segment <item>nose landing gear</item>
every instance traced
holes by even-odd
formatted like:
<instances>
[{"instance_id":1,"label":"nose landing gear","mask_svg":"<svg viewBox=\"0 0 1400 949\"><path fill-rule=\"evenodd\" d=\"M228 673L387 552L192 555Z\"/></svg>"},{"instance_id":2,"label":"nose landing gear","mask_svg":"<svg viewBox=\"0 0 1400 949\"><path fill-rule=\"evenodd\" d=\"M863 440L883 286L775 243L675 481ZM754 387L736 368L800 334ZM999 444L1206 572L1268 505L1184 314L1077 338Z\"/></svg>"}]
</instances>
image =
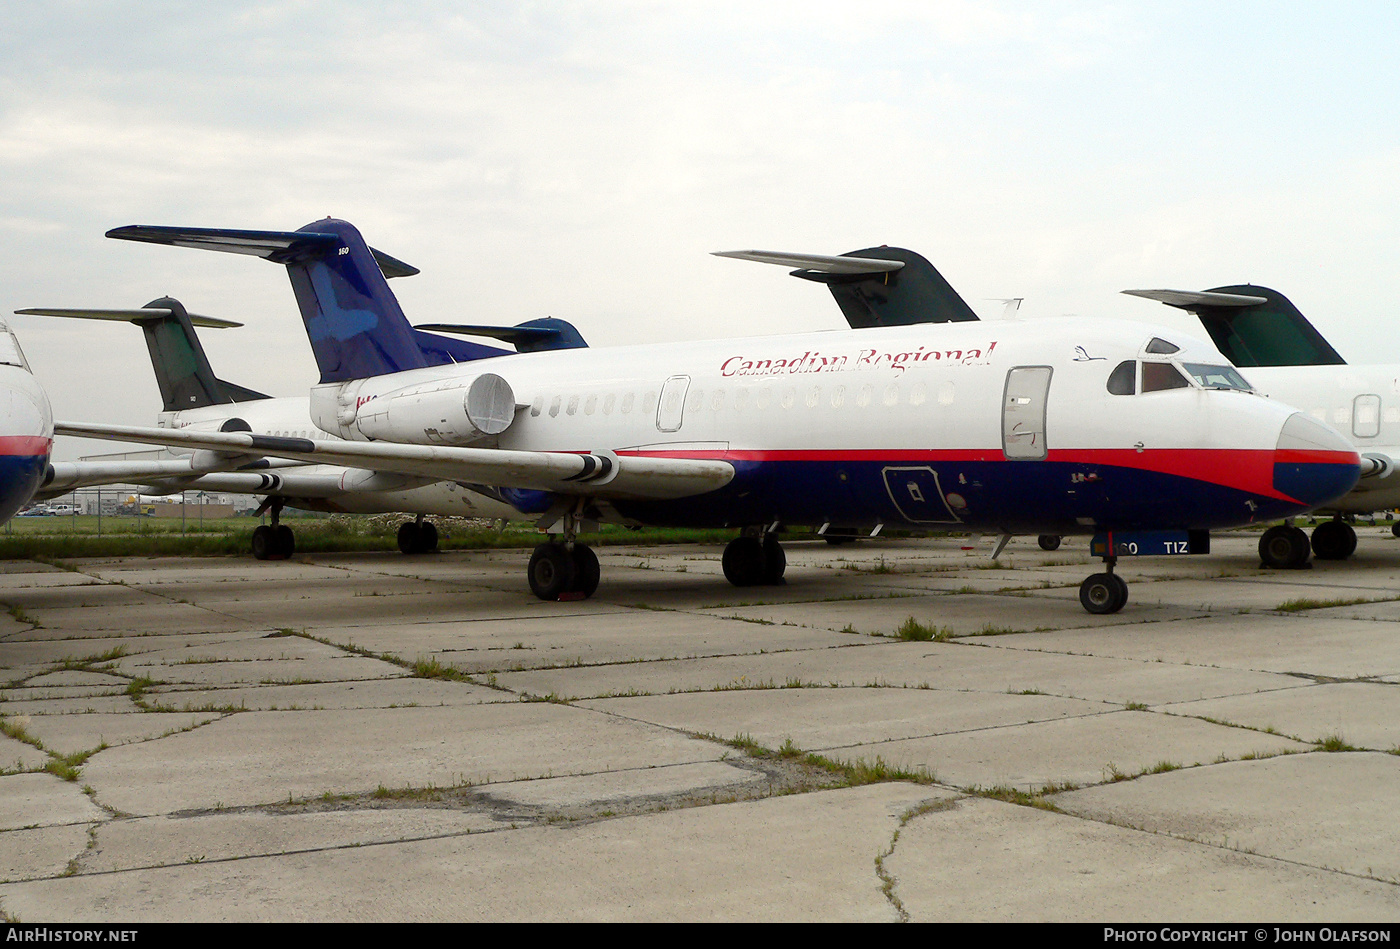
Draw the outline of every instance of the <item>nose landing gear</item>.
<instances>
[{"instance_id":1,"label":"nose landing gear","mask_svg":"<svg viewBox=\"0 0 1400 949\"><path fill-rule=\"evenodd\" d=\"M1081 604L1087 612L1098 615L1111 614L1120 611L1128 600L1128 590L1126 582L1113 572L1117 557L1104 557L1106 572L1089 576L1081 585L1079 595Z\"/></svg>"}]
</instances>

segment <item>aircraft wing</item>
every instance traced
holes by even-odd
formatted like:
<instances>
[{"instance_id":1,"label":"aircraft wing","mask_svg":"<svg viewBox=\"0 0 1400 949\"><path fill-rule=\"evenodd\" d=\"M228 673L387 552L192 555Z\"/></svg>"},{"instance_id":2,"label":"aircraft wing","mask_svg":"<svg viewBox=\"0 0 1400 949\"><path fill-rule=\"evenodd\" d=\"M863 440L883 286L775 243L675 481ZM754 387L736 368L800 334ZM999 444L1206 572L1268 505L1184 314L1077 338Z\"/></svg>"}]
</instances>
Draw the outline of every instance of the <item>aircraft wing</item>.
<instances>
[{"instance_id":1,"label":"aircraft wing","mask_svg":"<svg viewBox=\"0 0 1400 949\"><path fill-rule=\"evenodd\" d=\"M151 460L130 460L54 462L49 465L44 479L36 492L36 499L45 500L66 494L76 489L111 484L151 484L175 481L179 479L191 480L212 472L235 469L254 459L222 453L218 455L204 454L190 458Z\"/></svg>"},{"instance_id":2,"label":"aircraft wing","mask_svg":"<svg viewBox=\"0 0 1400 949\"><path fill-rule=\"evenodd\" d=\"M73 436L200 449L228 457L270 456L315 464L328 464L429 478L606 498L647 499L674 499L706 493L724 487L734 477L734 467L725 461L624 456L608 451L572 453L402 444L379 442L324 441L236 432L212 432L60 422L54 431Z\"/></svg>"}]
</instances>

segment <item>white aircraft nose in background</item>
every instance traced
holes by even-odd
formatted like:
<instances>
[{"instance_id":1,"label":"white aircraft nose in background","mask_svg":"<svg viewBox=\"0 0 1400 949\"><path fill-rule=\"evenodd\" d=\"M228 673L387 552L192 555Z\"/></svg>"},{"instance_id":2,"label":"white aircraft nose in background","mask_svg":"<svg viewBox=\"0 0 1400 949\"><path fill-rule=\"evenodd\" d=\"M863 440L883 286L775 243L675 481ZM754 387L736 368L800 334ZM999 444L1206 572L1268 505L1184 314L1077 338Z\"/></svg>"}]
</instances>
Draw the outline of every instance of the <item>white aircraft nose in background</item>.
<instances>
[{"instance_id":1,"label":"white aircraft nose in background","mask_svg":"<svg viewBox=\"0 0 1400 949\"><path fill-rule=\"evenodd\" d=\"M32 374L15 337L6 324L0 323L0 522L7 520L28 504L46 472L52 448L53 424L51 409L46 394Z\"/></svg>"}]
</instances>

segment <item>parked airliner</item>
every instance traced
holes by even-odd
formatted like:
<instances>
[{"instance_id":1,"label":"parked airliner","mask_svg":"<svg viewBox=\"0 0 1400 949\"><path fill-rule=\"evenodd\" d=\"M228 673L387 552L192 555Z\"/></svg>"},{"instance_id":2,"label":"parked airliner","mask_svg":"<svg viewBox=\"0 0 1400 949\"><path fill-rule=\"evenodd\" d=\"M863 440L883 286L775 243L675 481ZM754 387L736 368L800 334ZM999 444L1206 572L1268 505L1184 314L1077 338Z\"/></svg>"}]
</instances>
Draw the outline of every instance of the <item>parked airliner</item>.
<instances>
[{"instance_id":1,"label":"parked airliner","mask_svg":"<svg viewBox=\"0 0 1400 949\"><path fill-rule=\"evenodd\" d=\"M34 377L16 338L7 325L0 323L0 523L6 521L30 502L46 471L53 443L53 419L47 395Z\"/></svg>"},{"instance_id":2,"label":"parked airliner","mask_svg":"<svg viewBox=\"0 0 1400 949\"><path fill-rule=\"evenodd\" d=\"M188 458L150 461L96 459L52 464L37 496L41 499L60 496L82 486L111 483L114 479L168 491L194 490L262 495L272 524L254 530L251 550L257 559L285 559L295 552L295 539L291 528L279 521L283 507L347 513L406 513L417 517L399 526L398 545L406 555L436 550L439 532L426 515L517 519L520 513L503 502L452 482L327 465L256 461L237 470L194 471ZM327 438L310 420L307 396L275 398L215 377L193 327L232 328L243 324L188 312L179 301L166 297L133 309L25 308L16 314L133 322L143 329L164 406L157 424L163 428L217 431L235 417L258 434ZM456 351L457 341L421 333L415 335L428 351ZM513 332L539 333L529 328L503 327L496 331L510 340ZM466 352L478 359L485 347L475 346Z\"/></svg>"},{"instance_id":3,"label":"parked airliner","mask_svg":"<svg viewBox=\"0 0 1400 949\"><path fill-rule=\"evenodd\" d=\"M1107 569L1081 584L1080 601L1092 613L1113 613L1127 603L1127 585L1113 571L1117 556L1148 543L1186 554L1207 548L1206 531L1290 516L1345 495L1359 476L1359 457L1343 436L1302 413L1257 396L1210 344L1171 330L1092 319L901 325L786 336L523 353L451 365L429 365L411 344L410 328L361 235L347 222L325 219L294 232L145 227L118 228L112 237L258 255L286 265L322 375L308 406L318 428L343 440L60 423L64 433L196 448L223 458L267 456L498 486L502 497L555 534L533 552L527 577L541 599L591 595L599 582L598 558L575 537L586 522L742 527L722 558L726 577L739 586L780 582L786 559L776 537L784 525L808 524L878 533L883 527L1096 535ZM904 265L896 260L843 256L807 265L892 274Z\"/></svg>"},{"instance_id":4,"label":"parked airliner","mask_svg":"<svg viewBox=\"0 0 1400 949\"><path fill-rule=\"evenodd\" d=\"M1310 540L1301 528L1285 524L1266 531L1260 542L1260 559L1269 567L1299 567L1307 562L1310 548L1319 559L1345 559L1355 551L1358 538L1346 518L1400 507L1400 364L1349 365L1284 295L1270 288L1245 284L1198 292L1167 290L1129 290L1124 293L1155 300L1196 314L1220 350L1263 394L1297 407L1349 436L1362 458L1362 476L1352 491L1320 508L1335 517L1315 527ZM1400 524L1392 530L1400 537Z\"/></svg>"}]
</instances>

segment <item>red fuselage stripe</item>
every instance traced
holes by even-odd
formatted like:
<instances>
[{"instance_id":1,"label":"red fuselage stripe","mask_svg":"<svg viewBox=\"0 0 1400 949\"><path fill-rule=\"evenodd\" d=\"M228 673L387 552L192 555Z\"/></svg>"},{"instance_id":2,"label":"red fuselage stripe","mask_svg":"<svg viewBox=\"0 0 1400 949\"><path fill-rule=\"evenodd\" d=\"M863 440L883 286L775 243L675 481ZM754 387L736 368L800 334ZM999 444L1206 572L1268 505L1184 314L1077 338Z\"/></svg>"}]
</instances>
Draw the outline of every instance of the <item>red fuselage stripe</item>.
<instances>
[{"instance_id":1,"label":"red fuselage stripe","mask_svg":"<svg viewBox=\"0 0 1400 949\"><path fill-rule=\"evenodd\" d=\"M52 439L39 436L0 436L0 456L46 456L51 453Z\"/></svg>"}]
</instances>

